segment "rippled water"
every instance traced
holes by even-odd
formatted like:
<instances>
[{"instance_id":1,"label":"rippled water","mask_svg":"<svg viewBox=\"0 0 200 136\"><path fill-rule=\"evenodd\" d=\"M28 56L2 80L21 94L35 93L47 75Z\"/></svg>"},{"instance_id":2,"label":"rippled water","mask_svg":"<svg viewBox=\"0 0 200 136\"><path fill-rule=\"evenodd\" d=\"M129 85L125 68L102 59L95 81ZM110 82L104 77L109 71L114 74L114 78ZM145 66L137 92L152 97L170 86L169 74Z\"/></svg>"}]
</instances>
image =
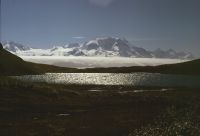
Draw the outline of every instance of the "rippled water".
<instances>
[{"instance_id":1,"label":"rippled water","mask_svg":"<svg viewBox=\"0 0 200 136\"><path fill-rule=\"evenodd\" d=\"M45 82L49 83L70 84L78 84L105 85L121 85L142 86L159 86L164 87L168 86L173 87L171 86L180 87L200 87L200 76L179 75L156 74L154 73L138 73L126 74L118 73L120 74L106 73L46 73L48 74L40 75L34 75L18 76L14 77L21 80L24 80L34 82Z\"/></svg>"}]
</instances>

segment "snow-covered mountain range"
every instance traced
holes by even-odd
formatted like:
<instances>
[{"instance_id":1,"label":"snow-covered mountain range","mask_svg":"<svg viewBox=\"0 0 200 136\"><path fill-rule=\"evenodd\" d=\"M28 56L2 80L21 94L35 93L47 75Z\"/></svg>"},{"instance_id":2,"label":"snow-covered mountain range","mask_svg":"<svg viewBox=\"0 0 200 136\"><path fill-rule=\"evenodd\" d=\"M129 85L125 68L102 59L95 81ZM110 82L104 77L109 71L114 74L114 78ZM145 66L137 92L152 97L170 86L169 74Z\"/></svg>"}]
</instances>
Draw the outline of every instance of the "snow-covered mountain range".
<instances>
[{"instance_id":1,"label":"snow-covered mountain range","mask_svg":"<svg viewBox=\"0 0 200 136\"><path fill-rule=\"evenodd\" d=\"M125 39L107 37L105 38L97 38L93 40L91 40L82 44L76 43L72 43L62 46L54 46L53 48L47 49L36 49L29 47L13 42L3 42L3 47L10 52L19 56L80 56L101 57L124 57L143 58L164 58L185 59L190 59L194 58L192 54L190 53L181 52L177 52L171 49L170 49L166 51L159 49L158 49L154 51L149 51L143 48L138 47L131 44Z\"/></svg>"}]
</instances>

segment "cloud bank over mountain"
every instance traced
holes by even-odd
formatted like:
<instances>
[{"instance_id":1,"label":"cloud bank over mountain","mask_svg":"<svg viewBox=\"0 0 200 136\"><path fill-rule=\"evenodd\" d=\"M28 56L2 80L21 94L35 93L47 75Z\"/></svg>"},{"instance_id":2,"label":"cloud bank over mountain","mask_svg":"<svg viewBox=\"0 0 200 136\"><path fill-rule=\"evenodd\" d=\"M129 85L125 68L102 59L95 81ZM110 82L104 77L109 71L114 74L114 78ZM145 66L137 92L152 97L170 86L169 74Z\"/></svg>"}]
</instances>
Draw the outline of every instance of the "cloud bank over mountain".
<instances>
[{"instance_id":1,"label":"cloud bank over mountain","mask_svg":"<svg viewBox=\"0 0 200 136\"><path fill-rule=\"evenodd\" d=\"M116 57L76 57L72 56L68 57L62 56L19 56L26 61L30 61L30 62L46 64L54 65L64 67L81 68L85 68L104 67L120 67L139 66L155 66L165 64L171 64L183 62L187 61L188 60L172 59L166 59L148 58L134 58Z\"/></svg>"}]
</instances>

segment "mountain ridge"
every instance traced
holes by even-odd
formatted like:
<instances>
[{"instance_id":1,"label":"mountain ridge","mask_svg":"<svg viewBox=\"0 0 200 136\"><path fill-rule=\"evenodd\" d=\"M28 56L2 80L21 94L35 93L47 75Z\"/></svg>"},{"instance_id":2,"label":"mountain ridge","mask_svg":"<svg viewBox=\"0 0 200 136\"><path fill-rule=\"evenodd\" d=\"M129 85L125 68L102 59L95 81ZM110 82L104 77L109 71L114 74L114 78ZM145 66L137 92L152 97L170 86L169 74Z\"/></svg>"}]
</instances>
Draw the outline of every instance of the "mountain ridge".
<instances>
[{"instance_id":1,"label":"mountain ridge","mask_svg":"<svg viewBox=\"0 0 200 136\"><path fill-rule=\"evenodd\" d=\"M104 38L97 38L86 42L81 44L77 43L73 43L67 44L63 46L55 46L51 48L47 49L35 49L30 47L24 46L21 44L16 43L12 42L4 42L3 45L4 49L5 49L16 55L21 56L82 56L97 57L95 56L102 57L121 57L142 58L161 58L182 59L192 59L195 57L190 53L180 52L174 51L176 50L170 49L165 51L161 49L158 49L154 51L150 51L140 47L135 46L131 44L125 39L116 38L110 37L106 37Z\"/></svg>"}]
</instances>

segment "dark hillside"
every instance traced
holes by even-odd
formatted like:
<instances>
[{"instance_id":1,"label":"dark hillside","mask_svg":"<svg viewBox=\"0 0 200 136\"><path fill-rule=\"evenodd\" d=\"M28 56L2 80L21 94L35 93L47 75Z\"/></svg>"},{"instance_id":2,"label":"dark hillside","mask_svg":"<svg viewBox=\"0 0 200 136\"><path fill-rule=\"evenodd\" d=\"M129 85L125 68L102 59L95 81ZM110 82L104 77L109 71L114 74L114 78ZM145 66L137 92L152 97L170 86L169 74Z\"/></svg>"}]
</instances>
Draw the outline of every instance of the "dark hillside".
<instances>
[{"instance_id":1,"label":"dark hillside","mask_svg":"<svg viewBox=\"0 0 200 136\"><path fill-rule=\"evenodd\" d=\"M199 75L200 73L200 59L198 59L196 60L190 61L182 63L177 64L165 65L158 66L157 65L156 70L161 72L163 73L178 74L188 74Z\"/></svg>"},{"instance_id":2,"label":"dark hillside","mask_svg":"<svg viewBox=\"0 0 200 136\"><path fill-rule=\"evenodd\" d=\"M196 60L195 60L182 63L174 64L163 65L157 66L138 66L128 67L124 67L116 68L118 67L108 68L91 68L80 70L79 71L79 72L88 73L125 73L142 72L156 73L171 74L186 74L199 75L200 73L200 59Z\"/></svg>"},{"instance_id":3,"label":"dark hillside","mask_svg":"<svg viewBox=\"0 0 200 136\"><path fill-rule=\"evenodd\" d=\"M20 58L7 51L3 49L1 43L0 45L0 75L12 75L25 74L29 73L31 74L35 74L34 70L32 70L31 66L27 65L27 63Z\"/></svg>"}]
</instances>

